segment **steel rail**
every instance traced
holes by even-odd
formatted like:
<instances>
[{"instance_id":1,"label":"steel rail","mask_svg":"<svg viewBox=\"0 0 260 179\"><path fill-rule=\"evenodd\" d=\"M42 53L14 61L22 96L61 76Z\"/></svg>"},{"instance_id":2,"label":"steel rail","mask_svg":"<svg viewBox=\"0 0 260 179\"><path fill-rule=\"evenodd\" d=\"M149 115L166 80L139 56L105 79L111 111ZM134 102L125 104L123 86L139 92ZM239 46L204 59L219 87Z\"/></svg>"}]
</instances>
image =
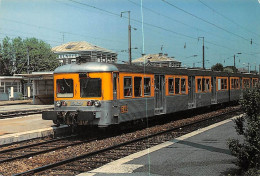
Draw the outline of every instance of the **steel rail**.
<instances>
[{"instance_id":1,"label":"steel rail","mask_svg":"<svg viewBox=\"0 0 260 179\"><path fill-rule=\"evenodd\" d=\"M77 142L69 144L56 147L45 150L40 151L27 154L11 158L8 158L0 161L0 163L9 162L15 160L21 159L23 158L27 158L41 154L46 153L57 150L65 148L71 146L79 145L85 143L90 142L96 140L96 139L97 138L93 139Z\"/></svg>"},{"instance_id":2,"label":"steel rail","mask_svg":"<svg viewBox=\"0 0 260 179\"><path fill-rule=\"evenodd\" d=\"M42 142L33 144L26 145L13 148L10 148L5 150L1 150L0 153L1 155L1 153L5 153L18 150L26 148L28 148L41 145L50 143L55 142L62 140L68 139L71 138L75 137L78 135L74 135L70 136L65 136L67 137L58 138Z\"/></svg>"}]
</instances>

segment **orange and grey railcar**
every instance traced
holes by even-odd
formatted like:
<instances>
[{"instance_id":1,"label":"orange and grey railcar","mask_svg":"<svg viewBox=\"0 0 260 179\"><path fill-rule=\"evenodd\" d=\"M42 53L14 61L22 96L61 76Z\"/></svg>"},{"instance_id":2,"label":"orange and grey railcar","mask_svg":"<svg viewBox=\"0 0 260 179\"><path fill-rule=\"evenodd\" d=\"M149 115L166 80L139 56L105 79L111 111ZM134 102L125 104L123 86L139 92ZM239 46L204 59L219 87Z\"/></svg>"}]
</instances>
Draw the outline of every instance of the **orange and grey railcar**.
<instances>
[{"instance_id":1,"label":"orange and grey railcar","mask_svg":"<svg viewBox=\"0 0 260 179\"><path fill-rule=\"evenodd\" d=\"M91 62L79 64L70 64L59 67L54 71L54 111L47 111L43 113L43 119L48 120L53 120L54 124L81 125L92 125L100 127L104 127L129 121L165 114L222 103L239 100L242 94L242 90L247 87L251 87L255 85L259 82L259 76L251 74L216 72L206 70L174 68L170 68L164 67L160 68L152 67L145 67L122 64L114 64Z\"/></svg>"}]
</instances>

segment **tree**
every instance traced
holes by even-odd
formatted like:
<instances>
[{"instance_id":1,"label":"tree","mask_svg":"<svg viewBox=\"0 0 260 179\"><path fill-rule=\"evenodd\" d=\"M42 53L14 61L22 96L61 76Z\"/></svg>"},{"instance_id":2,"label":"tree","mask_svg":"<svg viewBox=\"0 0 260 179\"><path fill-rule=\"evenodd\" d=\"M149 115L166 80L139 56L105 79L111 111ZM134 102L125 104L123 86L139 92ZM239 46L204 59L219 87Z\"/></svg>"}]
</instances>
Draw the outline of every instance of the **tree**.
<instances>
[{"instance_id":1,"label":"tree","mask_svg":"<svg viewBox=\"0 0 260 179\"><path fill-rule=\"evenodd\" d=\"M236 127L235 125L236 130L239 135L243 136L243 144L237 139L233 139L229 140L228 145L232 155L236 156L238 160L237 164L240 168L242 175L260 175L260 86L253 89L247 89L243 94L243 98L240 102L242 109L246 114L246 115L235 120Z\"/></svg>"},{"instance_id":2,"label":"tree","mask_svg":"<svg viewBox=\"0 0 260 179\"><path fill-rule=\"evenodd\" d=\"M56 60L56 56L51 50L50 45L41 40L35 38L31 38L23 39L19 37L12 39L5 37L2 42L2 44L0 47L0 54L3 56L0 59L0 75L12 75L16 73L23 73L39 71L51 71L58 67L58 61ZM29 66L27 65L28 61L29 57Z\"/></svg>"},{"instance_id":3,"label":"tree","mask_svg":"<svg viewBox=\"0 0 260 179\"><path fill-rule=\"evenodd\" d=\"M218 63L214 65L211 67L211 70L216 71L223 71L224 69L223 65L220 63Z\"/></svg>"},{"instance_id":4,"label":"tree","mask_svg":"<svg viewBox=\"0 0 260 179\"><path fill-rule=\"evenodd\" d=\"M237 73L238 71L236 67L234 66L226 66L224 69L225 72L233 73Z\"/></svg>"}]
</instances>

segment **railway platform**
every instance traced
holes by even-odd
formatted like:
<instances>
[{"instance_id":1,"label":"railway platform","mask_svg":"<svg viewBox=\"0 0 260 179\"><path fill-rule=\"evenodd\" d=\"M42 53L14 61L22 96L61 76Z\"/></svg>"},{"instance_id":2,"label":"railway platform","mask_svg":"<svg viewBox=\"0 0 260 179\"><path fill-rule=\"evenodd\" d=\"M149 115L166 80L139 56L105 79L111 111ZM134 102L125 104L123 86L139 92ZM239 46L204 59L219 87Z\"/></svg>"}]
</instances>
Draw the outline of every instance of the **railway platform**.
<instances>
[{"instance_id":1,"label":"railway platform","mask_svg":"<svg viewBox=\"0 0 260 179\"><path fill-rule=\"evenodd\" d=\"M64 130L66 130L67 126L60 126L59 128L55 127L52 121L42 120L42 114L36 114L20 116L15 117L15 113L22 113L40 111L46 110L53 109L53 105L37 105L25 104L21 104L13 103L15 104L4 105L0 106L0 145L8 144L13 142L17 142L30 139L52 135L56 134ZM13 118L4 118L3 115L7 115L9 114L14 114Z\"/></svg>"},{"instance_id":2,"label":"railway platform","mask_svg":"<svg viewBox=\"0 0 260 179\"><path fill-rule=\"evenodd\" d=\"M82 176L154 176L219 176L232 174L237 168L234 163L236 158L231 155L227 145L227 138L239 138L235 132L233 120L229 119L202 129L193 132L173 140L164 143L115 161L94 170L79 175Z\"/></svg>"}]
</instances>

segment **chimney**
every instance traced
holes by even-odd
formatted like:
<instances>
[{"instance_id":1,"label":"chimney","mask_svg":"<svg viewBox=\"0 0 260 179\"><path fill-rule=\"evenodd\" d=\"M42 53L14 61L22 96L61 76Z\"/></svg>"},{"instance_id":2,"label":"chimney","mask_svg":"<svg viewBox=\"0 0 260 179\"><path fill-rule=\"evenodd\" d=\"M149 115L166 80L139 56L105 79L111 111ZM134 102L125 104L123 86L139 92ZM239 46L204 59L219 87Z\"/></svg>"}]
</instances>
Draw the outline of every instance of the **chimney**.
<instances>
[{"instance_id":1,"label":"chimney","mask_svg":"<svg viewBox=\"0 0 260 179\"><path fill-rule=\"evenodd\" d=\"M167 52L166 54L165 52L164 56L168 56Z\"/></svg>"},{"instance_id":2,"label":"chimney","mask_svg":"<svg viewBox=\"0 0 260 179\"><path fill-rule=\"evenodd\" d=\"M159 56L162 56L163 54L164 53L159 53Z\"/></svg>"}]
</instances>

